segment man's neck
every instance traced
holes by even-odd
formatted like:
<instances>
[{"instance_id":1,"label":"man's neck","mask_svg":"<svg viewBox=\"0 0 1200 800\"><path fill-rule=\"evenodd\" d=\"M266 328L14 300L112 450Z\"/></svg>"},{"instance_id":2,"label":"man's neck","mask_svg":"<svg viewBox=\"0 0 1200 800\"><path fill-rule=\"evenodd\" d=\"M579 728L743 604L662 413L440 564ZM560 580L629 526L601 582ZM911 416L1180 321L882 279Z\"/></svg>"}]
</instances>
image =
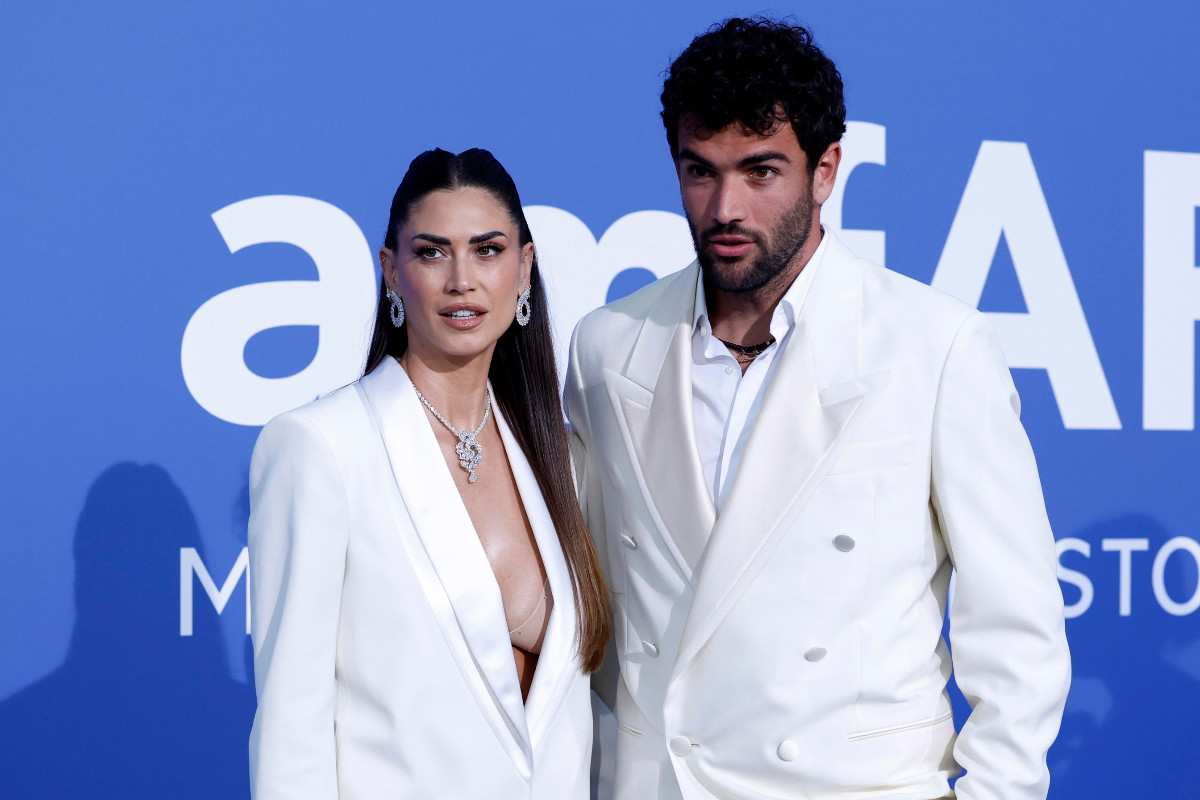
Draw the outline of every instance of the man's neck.
<instances>
[{"instance_id":1,"label":"man's neck","mask_svg":"<svg viewBox=\"0 0 1200 800\"><path fill-rule=\"evenodd\" d=\"M713 335L723 340L744 345L754 345L766 341L770 335L770 323L776 307L800 274L809 263L823 239L823 232L818 224L815 231L793 258L786 269L773 279L756 290L745 292L724 292L705 286L706 299Z\"/></svg>"}]
</instances>

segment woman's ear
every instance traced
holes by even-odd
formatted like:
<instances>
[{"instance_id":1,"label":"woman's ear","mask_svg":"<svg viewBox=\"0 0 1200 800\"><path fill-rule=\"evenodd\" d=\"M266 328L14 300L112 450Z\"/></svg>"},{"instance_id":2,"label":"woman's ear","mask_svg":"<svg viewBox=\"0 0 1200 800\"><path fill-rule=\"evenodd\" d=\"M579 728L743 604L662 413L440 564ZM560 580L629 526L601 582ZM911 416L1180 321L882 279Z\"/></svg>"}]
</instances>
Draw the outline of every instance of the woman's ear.
<instances>
[{"instance_id":1,"label":"woman's ear","mask_svg":"<svg viewBox=\"0 0 1200 800\"><path fill-rule=\"evenodd\" d=\"M531 285L531 279L532 269L535 256L535 248L533 242L528 242L522 246L521 261L521 277L519 289L523 290Z\"/></svg>"},{"instance_id":2,"label":"woman's ear","mask_svg":"<svg viewBox=\"0 0 1200 800\"><path fill-rule=\"evenodd\" d=\"M385 282L389 288L395 291L395 264L392 251L385 247L381 247L378 254L383 277Z\"/></svg>"}]
</instances>

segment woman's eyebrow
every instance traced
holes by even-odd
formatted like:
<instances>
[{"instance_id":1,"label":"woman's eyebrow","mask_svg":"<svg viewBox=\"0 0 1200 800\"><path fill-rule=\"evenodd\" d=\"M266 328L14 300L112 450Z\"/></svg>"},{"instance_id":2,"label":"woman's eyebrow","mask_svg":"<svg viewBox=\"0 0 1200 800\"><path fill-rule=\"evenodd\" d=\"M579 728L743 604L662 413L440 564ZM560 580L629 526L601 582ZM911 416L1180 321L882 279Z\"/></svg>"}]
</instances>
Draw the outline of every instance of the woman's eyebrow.
<instances>
[{"instance_id":1,"label":"woman's eyebrow","mask_svg":"<svg viewBox=\"0 0 1200 800\"><path fill-rule=\"evenodd\" d=\"M435 244L447 246L451 244L451 240L448 238L428 233L418 233L413 236L411 240L424 240ZM499 237L503 237L507 238L507 234L498 230L495 230L476 235L467 240L469 244L475 244L490 240Z\"/></svg>"},{"instance_id":2,"label":"woman's eyebrow","mask_svg":"<svg viewBox=\"0 0 1200 800\"><path fill-rule=\"evenodd\" d=\"M413 236L411 240L426 240L435 244L444 245L450 245L451 243L450 239L443 237L427 233L418 233Z\"/></svg>"}]
</instances>

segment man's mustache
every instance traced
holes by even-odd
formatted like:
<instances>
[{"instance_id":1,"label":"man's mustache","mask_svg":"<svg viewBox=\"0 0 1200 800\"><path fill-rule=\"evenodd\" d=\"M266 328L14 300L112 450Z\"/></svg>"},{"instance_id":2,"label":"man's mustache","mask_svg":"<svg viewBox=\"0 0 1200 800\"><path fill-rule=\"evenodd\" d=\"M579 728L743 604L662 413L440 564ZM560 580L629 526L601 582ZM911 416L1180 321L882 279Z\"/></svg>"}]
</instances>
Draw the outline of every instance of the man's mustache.
<instances>
[{"instance_id":1,"label":"man's mustache","mask_svg":"<svg viewBox=\"0 0 1200 800\"><path fill-rule=\"evenodd\" d=\"M752 241L761 246L763 244L762 237L756 232L747 229L735 223L712 226L703 232L700 238L703 245L709 245L711 237L720 236L738 236Z\"/></svg>"}]
</instances>

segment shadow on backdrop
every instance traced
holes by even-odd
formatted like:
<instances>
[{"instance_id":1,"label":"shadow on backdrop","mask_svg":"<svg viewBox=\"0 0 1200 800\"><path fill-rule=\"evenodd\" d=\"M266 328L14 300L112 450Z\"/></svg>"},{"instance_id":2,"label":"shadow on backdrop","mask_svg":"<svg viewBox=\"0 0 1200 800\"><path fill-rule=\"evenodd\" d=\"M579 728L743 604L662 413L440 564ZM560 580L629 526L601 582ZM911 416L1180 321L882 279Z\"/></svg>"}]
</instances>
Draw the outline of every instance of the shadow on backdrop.
<instances>
[{"instance_id":1,"label":"shadow on backdrop","mask_svg":"<svg viewBox=\"0 0 1200 800\"><path fill-rule=\"evenodd\" d=\"M1195 713L1200 701L1200 635L1193 617L1175 617L1160 608L1151 589L1150 572L1154 555L1172 536L1158 520L1137 513L1098 522L1074 534L1092 545L1091 560L1063 559L1068 567L1088 572L1096 588L1093 603L1086 613L1067 622L1074 671L1061 731L1048 759L1052 774L1051 798L1154 798L1162 800L1194 800L1197 796L1196 781L1199 774L1196 737L1179 736L1187 730L1200 735ZM1101 552L1102 539L1128 537L1149 539L1149 551L1134 554L1131 583L1131 617L1118 616L1117 554ZM1200 579L1195 561L1181 552L1167 561L1163 580L1170 595L1180 601L1192 596ZM1068 603L1079 598L1078 589L1066 588Z\"/></svg>"},{"instance_id":2,"label":"shadow on backdrop","mask_svg":"<svg viewBox=\"0 0 1200 800\"><path fill-rule=\"evenodd\" d=\"M1158 800L1197 800L1195 785L1200 768L1196 755L1196 737L1180 740L1171 731L1191 730L1200 735L1194 712L1200 705L1200 634L1191 618L1172 617L1155 603L1149 577L1153 555L1171 536L1159 521L1144 515L1131 514L1093 524L1073 535L1092 544L1089 574L1095 593L1091 609L1066 623L1072 663L1071 685L1060 731L1046 759L1051 773L1050 799L1059 798L1154 798ZM1116 553L1101 552L1104 538L1148 538L1149 551L1136 553L1131 584L1132 616L1121 618L1117 613ZM1200 582L1196 563L1184 553L1168 560L1163 579L1169 593L1179 602L1192 596ZM971 708L952 676L948 686L953 705L956 727L960 732ZM1146 726L1147 708L1156 708L1160 726ZM1065 600L1071 604L1080 598L1077 588L1067 587ZM1077 570L1090 563L1066 557L1066 565ZM943 626L943 636L948 638L949 624Z\"/></svg>"},{"instance_id":3,"label":"shadow on backdrop","mask_svg":"<svg viewBox=\"0 0 1200 800\"><path fill-rule=\"evenodd\" d=\"M194 547L204 556L194 515L181 491L161 466L118 463L105 470L91 486L78 522L74 544L76 621L66 660L59 669L0 704L0 797L25 799L95 797L202 799L248 797L247 739L254 706L253 688L230 679L217 620L198 586L193 637L179 636L179 548Z\"/></svg>"}]
</instances>

